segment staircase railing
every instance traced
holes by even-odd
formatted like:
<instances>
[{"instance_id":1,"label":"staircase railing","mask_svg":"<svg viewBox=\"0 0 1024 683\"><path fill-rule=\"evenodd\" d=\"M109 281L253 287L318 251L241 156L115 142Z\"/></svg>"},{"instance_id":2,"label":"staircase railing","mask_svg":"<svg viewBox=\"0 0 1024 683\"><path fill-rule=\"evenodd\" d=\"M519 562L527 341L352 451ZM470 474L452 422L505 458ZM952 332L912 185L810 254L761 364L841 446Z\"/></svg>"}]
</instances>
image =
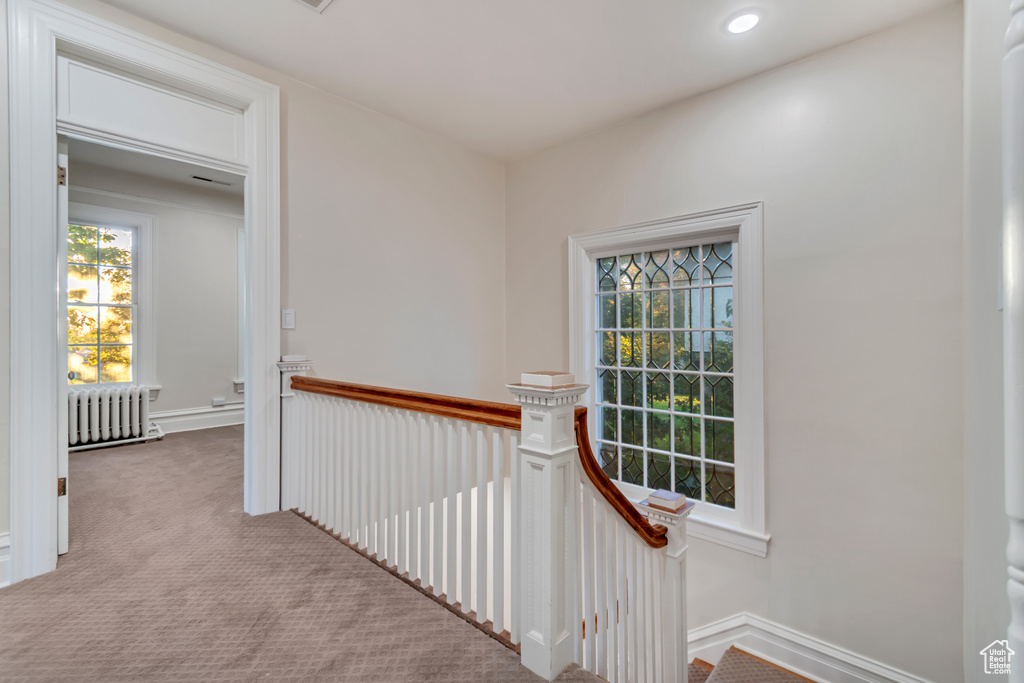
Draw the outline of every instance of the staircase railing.
<instances>
[{"instance_id":1,"label":"staircase railing","mask_svg":"<svg viewBox=\"0 0 1024 683\"><path fill-rule=\"evenodd\" d=\"M310 520L521 653L524 665L550 681L573 662L611 681L684 681L686 676L684 537L684 515L664 514L630 502L601 470L589 445L585 409L573 407L587 387L576 385L547 388L510 384L519 406L304 377L308 365L283 367L282 504Z\"/></svg>"}]
</instances>

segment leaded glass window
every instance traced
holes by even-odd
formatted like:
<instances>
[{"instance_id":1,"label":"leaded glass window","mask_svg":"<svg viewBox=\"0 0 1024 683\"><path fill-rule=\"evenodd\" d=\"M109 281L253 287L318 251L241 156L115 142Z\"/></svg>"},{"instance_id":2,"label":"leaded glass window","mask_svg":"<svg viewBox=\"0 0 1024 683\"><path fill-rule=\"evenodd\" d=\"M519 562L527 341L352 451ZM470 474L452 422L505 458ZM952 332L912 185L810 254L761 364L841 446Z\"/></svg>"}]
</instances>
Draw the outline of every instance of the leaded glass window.
<instances>
[{"instance_id":1,"label":"leaded glass window","mask_svg":"<svg viewBox=\"0 0 1024 683\"><path fill-rule=\"evenodd\" d=\"M133 382L133 345L132 326L135 313L133 247L135 232L132 228L122 228L69 224L68 229L68 280L67 284L68 344L68 378L71 385Z\"/></svg>"},{"instance_id":2,"label":"leaded glass window","mask_svg":"<svg viewBox=\"0 0 1024 683\"><path fill-rule=\"evenodd\" d=\"M719 242L617 255L596 260L596 375L598 422L598 453L604 471L612 478L645 488L674 490L696 500L735 509L733 321L733 241Z\"/></svg>"}]
</instances>

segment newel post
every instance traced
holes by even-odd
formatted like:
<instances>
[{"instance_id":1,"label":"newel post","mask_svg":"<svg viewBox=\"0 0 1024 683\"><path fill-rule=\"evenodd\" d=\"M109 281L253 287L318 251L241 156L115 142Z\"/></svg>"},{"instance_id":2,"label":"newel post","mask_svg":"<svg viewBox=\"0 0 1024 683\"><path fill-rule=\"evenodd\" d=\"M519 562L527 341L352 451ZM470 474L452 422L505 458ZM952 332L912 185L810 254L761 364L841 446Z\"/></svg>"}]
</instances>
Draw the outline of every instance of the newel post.
<instances>
[{"instance_id":1,"label":"newel post","mask_svg":"<svg viewBox=\"0 0 1024 683\"><path fill-rule=\"evenodd\" d=\"M281 376L280 394L281 400L281 509L288 510L298 506L295 472L298 440L296 411L293 405L295 394L291 387L291 378L297 375L304 376L311 368L311 362L304 356L293 355L282 357L282 361L277 363Z\"/></svg>"},{"instance_id":2,"label":"newel post","mask_svg":"<svg viewBox=\"0 0 1024 683\"><path fill-rule=\"evenodd\" d=\"M566 373L541 372L523 374L520 384L507 385L517 401L522 405L520 493L521 528L520 583L522 587L522 622L521 659L524 666L547 680L552 680L574 661L572 590L577 582L574 570L577 498L579 482L574 424L574 406L588 386L574 383L574 376Z\"/></svg>"}]
</instances>

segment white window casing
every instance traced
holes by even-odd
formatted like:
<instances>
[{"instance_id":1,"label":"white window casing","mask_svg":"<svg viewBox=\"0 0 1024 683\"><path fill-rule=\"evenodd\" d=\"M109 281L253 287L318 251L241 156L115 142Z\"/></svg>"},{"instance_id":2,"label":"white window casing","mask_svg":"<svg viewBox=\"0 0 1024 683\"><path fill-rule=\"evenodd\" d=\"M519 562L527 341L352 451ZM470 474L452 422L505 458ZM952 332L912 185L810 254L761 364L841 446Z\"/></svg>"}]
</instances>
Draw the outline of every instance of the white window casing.
<instances>
[{"instance_id":1,"label":"white window casing","mask_svg":"<svg viewBox=\"0 0 1024 683\"><path fill-rule=\"evenodd\" d=\"M734 240L734 308L733 312L735 392L735 510L698 501L688 523L689 535L762 557L766 556L769 538L766 527L765 500L765 439L762 204L757 203L569 236L569 330L571 370L579 380L594 385L597 365L595 335L596 259L724 239ZM597 437L596 387L592 386L584 397L590 421L590 433ZM635 501L646 497L647 489L616 481L625 494Z\"/></svg>"},{"instance_id":2,"label":"white window casing","mask_svg":"<svg viewBox=\"0 0 1024 683\"><path fill-rule=\"evenodd\" d=\"M153 246L156 218L151 215L73 202L68 204L70 223L134 229L136 238L133 245L133 296L136 306L132 322L133 354L133 384L159 388L156 375L156 333ZM66 366L67 360L66 353L62 358ZM66 274L62 282L66 282ZM62 298L66 300L66 292Z\"/></svg>"}]
</instances>

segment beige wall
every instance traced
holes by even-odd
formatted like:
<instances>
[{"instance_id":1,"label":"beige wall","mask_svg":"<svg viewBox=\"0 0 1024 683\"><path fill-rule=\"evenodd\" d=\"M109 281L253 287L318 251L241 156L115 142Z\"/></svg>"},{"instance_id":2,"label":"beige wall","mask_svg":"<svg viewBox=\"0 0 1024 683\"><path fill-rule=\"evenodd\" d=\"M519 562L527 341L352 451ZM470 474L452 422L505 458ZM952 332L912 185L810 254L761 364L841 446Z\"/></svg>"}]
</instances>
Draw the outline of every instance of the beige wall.
<instances>
[{"instance_id":1,"label":"beige wall","mask_svg":"<svg viewBox=\"0 0 1024 683\"><path fill-rule=\"evenodd\" d=\"M243 197L205 191L184 185L76 162L73 155L69 160L70 201L151 215L156 219L153 234L153 295L152 328L142 330L156 332L156 362L153 383L163 386L157 399L150 404L153 412L211 407L211 400L218 396L230 402L242 400L242 394L235 394L233 383L238 374L238 231L244 227L244 202ZM83 187L127 195L118 197L89 192Z\"/></svg>"},{"instance_id":2,"label":"beige wall","mask_svg":"<svg viewBox=\"0 0 1024 683\"><path fill-rule=\"evenodd\" d=\"M507 172L507 378L511 381L521 370L568 367L566 241L569 234L762 200L764 204L768 530L773 536L766 560L697 540L691 542L689 592L691 629L744 610L938 682L962 679L962 566L961 95L962 37L961 8L955 5L873 36L553 148L509 165Z\"/></svg>"},{"instance_id":3,"label":"beige wall","mask_svg":"<svg viewBox=\"0 0 1024 683\"><path fill-rule=\"evenodd\" d=\"M1004 501L1002 373L1002 319L997 307L1002 216L1002 128L1001 72L1005 33L1009 22L1008 2L985 0L965 0L965 24L964 231L963 244L964 292L964 389L965 571L964 672L965 681L994 681L1001 677L984 676L978 653L994 640L1004 638L1010 618L1006 589L1006 546L1009 530Z\"/></svg>"}]
</instances>

